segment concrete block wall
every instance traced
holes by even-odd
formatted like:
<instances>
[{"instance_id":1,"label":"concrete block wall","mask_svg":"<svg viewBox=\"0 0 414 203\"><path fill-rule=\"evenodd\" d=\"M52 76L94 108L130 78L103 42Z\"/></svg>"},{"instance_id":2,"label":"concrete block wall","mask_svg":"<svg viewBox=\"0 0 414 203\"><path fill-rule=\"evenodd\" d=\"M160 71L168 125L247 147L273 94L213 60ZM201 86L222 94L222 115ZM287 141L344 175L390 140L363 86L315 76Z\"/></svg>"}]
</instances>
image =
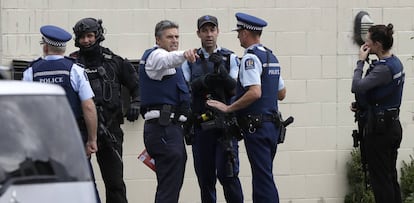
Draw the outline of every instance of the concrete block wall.
<instances>
[{"instance_id":1,"label":"concrete block wall","mask_svg":"<svg viewBox=\"0 0 414 203\"><path fill-rule=\"evenodd\" d=\"M410 0L264 0L245 0L230 1L208 0L125 0L121 1L103 0L0 0L0 37L0 60L2 65L9 65L12 59L30 60L41 56L39 27L46 24L58 25L70 31L78 19L85 17L101 18L106 29L106 39L103 44L122 56L132 59L138 59L146 49L154 44L154 27L157 22L164 19L170 19L180 24L180 48L185 49L201 46L196 35L196 20L200 15L209 14L218 16L220 29L219 44L233 50L241 57L243 50L239 44L236 33L230 31L236 24L234 13L245 12L264 18L269 24L265 29L261 42L274 51L279 58L287 89L287 99L279 104L285 117L291 115L295 117L295 123L289 127L285 143L280 145L274 163L275 180L283 203L341 203L347 192L346 165L352 149L351 133L354 128L353 115L348 109L354 98L350 91L351 79L357 58L358 48L352 41L354 16L363 9L368 12L376 23L393 23L395 30L395 41L393 52L404 62L406 79L401 116L404 134L399 155L398 165L404 160L409 160L409 155L413 154L414 132L413 118L414 104L414 61L410 60L414 53L413 29L414 23L414 1ZM132 123L126 123L123 127L125 134L124 152L125 174L129 202L153 202L156 182L154 173L137 160L137 156L144 148L142 137L143 120ZM198 186L194 171L190 145L187 146L188 158L185 179L179 202L186 203L200 202ZM251 173L243 142L240 142L240 159L241 169L240 176L243 186L246 202L251 202ZM95 165L98 187L103 198L104 190L99 171ZM217 184L218 202L225 202L220 185ZM71 43L68 48L68 52L74 51L75 47Z\"/></svg>"}]
</instances>

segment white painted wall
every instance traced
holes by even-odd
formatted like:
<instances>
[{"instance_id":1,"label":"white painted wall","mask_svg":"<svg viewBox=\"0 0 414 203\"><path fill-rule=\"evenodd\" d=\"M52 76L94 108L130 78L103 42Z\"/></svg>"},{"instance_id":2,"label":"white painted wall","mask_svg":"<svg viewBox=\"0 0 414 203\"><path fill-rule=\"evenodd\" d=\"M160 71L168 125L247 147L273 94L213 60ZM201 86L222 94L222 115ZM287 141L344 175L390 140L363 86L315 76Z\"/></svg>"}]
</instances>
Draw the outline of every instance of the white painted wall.
<instances>
[{"instance_id":1,"label":"white painted wall","mask_svg":"<svg viewBox=\"0 0 414 203\"><path fill-rule=\"evenodd\" d=\"M285 117L292 114L295 118L295 123L288 128L288 133L285 143L280 145L274 164L275 179L280 193L282 203L337 203L342 202L347 190L347 185L345 165L349 159L352 146L351 132L355 127L349 106L353 99L350 89L354 66L357 58L358 48L352 41L352 35L354 17L361 9L369 12L375 23L394 23L395 32L395 44L393 50L405 65L406 82L401 114L404 136L401 146L398 164L403 160L409 160L409 155L413 153L414 139L412 135L414 130L412 118L414 95L413 87L414 61L408 59L414 54L413 28L414 22L414 1L410 0L241 0L123 0L119 1L105 0L1 0L0 57L1 65L9 65L12 59L31 60L41 55L39 27L46 24L55 24L70 31L77 20L84 17L102 18L106 29L106 39L103 44L122 56L132 59L138 59L146 49L154 44L154 27L157 22L164 19L170 19L180 24L181 48L186 49L200 46L196 33L196 20L200 15L209 14L218 16L220 31L219 43L223 46L234 50L239 55L243 54L236 33L230 31L236 24L234 13L245 12L264 18L269 24L265 29L262 39L263 44L274 51L279 58L287 89L287 99L279 105ZM144 147L142 137L142 120L134 123L127 123L122 127L125 131L124 157L125 165L125 177L129 202L153 202L156 182L154 173L136 159ZM182 203L200 202L198 186L193 167L191 147L187 147L189 153L185 180L180 199ZM251 202L251 177L250 168L243 144L241 141L241 176L246 202ZM98 184L102 198L104 193L102 182L99 178ZM218 186L219 202L224 202L221 188ZM68 48L68 52L75 51L72 43Z\"/></svg>"}]
</instances>

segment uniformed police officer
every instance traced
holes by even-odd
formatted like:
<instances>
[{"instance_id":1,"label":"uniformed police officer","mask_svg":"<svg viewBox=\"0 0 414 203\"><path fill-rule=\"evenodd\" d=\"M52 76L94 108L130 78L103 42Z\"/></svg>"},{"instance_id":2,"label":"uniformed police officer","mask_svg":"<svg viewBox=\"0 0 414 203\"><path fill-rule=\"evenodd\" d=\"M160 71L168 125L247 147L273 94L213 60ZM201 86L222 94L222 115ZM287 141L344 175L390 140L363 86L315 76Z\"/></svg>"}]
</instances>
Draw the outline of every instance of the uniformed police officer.
<instances>
[{"instance_id":1,"label":"uniformed police officer","mask_svg":"<svg viewBox=\"0 0 414 203\"><path fill-rule=\"evenodd\" d=\"M64 56L67 41L69 41L72 37L69 33L61 28L51 25L41 26L40 31L43 35L41 43L43 47L44 58L40 58L32 62L29 68L24 71L23 76L23 81L36 81L44 83L51 83L60 85L64 88L73 112L78 122L82 121L86 124L87 132L84 136L83 139L86 145L86 152L88 156L97 151L96 139L97 133L97 116L95 106L92 99L94 95L88 80L84 72L84 69L74 62L74 60Z\"/></svg>"},{"instance_id":2,"label":"uniformed police officer","mask_svg":"<svg viewBox=\"0 0 414 203\"><path fill-rule=\"evenodd\" d=\"M218 178L223 187L224 194L226 201L234 203L243 202L243 196L240 181L238 177L239 170L238 147L238 141L234 136L226 137L224 129L217 126L207 129L203 129L200 125L201 122L210 122L216 116L211 114L209 118L202 119L202 115L207 115L212 112L204 106L208 96L226 103L230 105L230 100L234 93L238 71L238 66L239 62L237 57L232 51L217 45L217 39L219 32L218 21L216 17L209 15L205 15L200 17L197 21L197 34L201 41L202 47L197 52L200 57L195 63L184 63L182 67L184 75L187 81L191 83L192 89L192 111L195 118L194 135L192 146L194 161L194 166L197 176L201 193L201 199L203 203L209 203L216 202L216 190L215 185ZM232 168L226 168L230 164Z\"/></svg>"},{"instance_id":3,"label":"uniformed police officer","mask_svg":"<svg viewBox=\"0 0 414 203\"><path fill-rule=\"evenodd\" d=\"M358 110L363 111L367 121L364 127L364 137L365 153L368 166L369 178L374 194L377 203L402 203L401 196L397 175L396 164L398 151L402 138L402 128L399 119L399 110L401 103L405 75L403 71L403 66L401 62L390 50L393 45L393 24L386 25L375 25L369 28L365 44L360 47L359 56L352 83L352 92L356 94L358 98ZM365 76L362 78L364 64L367 59L369 54L375 54L379 59L370 64Z\"/></svg>"},{"instance_id":4,"label":"uniformed police officer","mask_svg":"<svg viewBox=\"0 0 414 203\"><path fill-rule=\"evenodd\" d=\"M279 202L279 198L278 191L274 182L273 173L273 161L276 153L278 141L280 133L277 113L278 109L278 104L277 99L281 100L285 98L286 92L282 78L280 76L280 66L278 60L272 51L260 44L260 38L263 28L268 24L263 20L258 18L244 13L236 13L238 37L242 47L246 48L245 53L241 60L239 74L236 96L236 100L230 106L216 100L208 100L207 104L224 112L236 112L240 126L244 133L244 141L252 172L253 194L253 202L260 203L272 203Z\"/></svg>"},{"instance_id":5,"label":"uniformed police officer","mask_svg":"<svg viewBox=\"0 0 414 203\"><path fill-rule=\"evenodd\" d=\"M190 96L189 89L185 81L180 65L186 60L193 62L197 59L196 50L178 51L179 40L178 25L168 20L164 20L157 23L155 27L155 34L156 44L153 48L146 50L141 58L139 70L141 99L141 114L145 120L144 127L144 144L149 155L155 160L156 174L158 183L155 198L155 203L177 203L179 198L179 194L182 187L187 156L183 138L183 134L182 123L185 122L189 113L190 103Z\"/></svg>"},{"instance_id":6,"label":"uniformed police officer","mask_svg":"<svg viewBox=\"0 0 414 203\"><path fill-rule=\"evenodd\" d=\"M64 56L66 48L66 42L72 38L71 34L59 27L51 25L41 26L40 31L43 36L41 42L43 49L44 58L39 58L31 63L29 68L24 71L22 80L27 81L35 81L45 83L50 83L57 84L63 87L74 115L78 123L85 146L87 156L90 157L91 154L97 152L97 117L96 108L93 100L94 94L83 68L76 64L74 60ZM97 202L100 202L98 193L96 190Z\"/></svg>"},{"instance_id":7,"label":"uniformed police officer","mask_svg":"<svg viewBox=\"0 0 414 203\"><path fill-rule=\"evenodd\" d=\"M123 167L122 156L123 132L120 125L124 123L123 114L121 92L122 88L126 87L129 91L131 98L126 98L130 104L129 109L126 116L128 121L135 121L139 116L139 97L138 76L136 71L130 62L113 53L110 49L103 47L99 44L104 40L104 30L102 26L102 21L92 18L85 18L78 21L73 28L75 36L75 46L81 48L70 55L79 62L84 65L90 81L93 90L95 94L94 101L97 107L97 111L99 120L98 133L98 143L100 150L96 153L97 159L105 186L107 203L127 203L125 184L123 178Z\"/></svg>"}]
</instances>

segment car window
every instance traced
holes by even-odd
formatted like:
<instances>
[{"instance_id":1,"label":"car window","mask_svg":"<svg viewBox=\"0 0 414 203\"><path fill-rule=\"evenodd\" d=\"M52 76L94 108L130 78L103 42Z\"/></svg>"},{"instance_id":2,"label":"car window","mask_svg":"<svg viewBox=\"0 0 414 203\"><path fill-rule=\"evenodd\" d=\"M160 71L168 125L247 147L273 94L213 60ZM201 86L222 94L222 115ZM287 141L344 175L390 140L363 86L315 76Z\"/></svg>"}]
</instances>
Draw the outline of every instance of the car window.
<instances>
[{"instance_id":1,"label":"car window","mask_svg":"<svg viewBox=\"0 0 414 203\"><path fill-rule=\"evenodd\" d=\"M0 186L6 181L14 176L18 177L42 175L48 175L57 176L62 181L90 181L90 175L85 153L78 128L67 100L66 96L62 95L57 96L33 95L22 96L20 95L0 96L0 135L1 139L0 144Z\"/></svg>"}]
</instances>

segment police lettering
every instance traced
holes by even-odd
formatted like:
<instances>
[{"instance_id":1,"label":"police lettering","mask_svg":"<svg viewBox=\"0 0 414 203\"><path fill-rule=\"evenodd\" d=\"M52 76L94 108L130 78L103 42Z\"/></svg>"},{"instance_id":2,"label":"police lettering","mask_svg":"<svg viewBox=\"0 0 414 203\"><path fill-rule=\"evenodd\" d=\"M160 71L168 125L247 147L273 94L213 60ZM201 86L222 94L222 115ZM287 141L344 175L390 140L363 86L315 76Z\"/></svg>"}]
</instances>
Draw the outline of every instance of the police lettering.
<instances>
[{"instance_id":1,"label":"police lettering","mask_svg":"<svg viewBox=\"0 0 414 203\"><path fill-rule=\"evenodd\" d=\"M63 77L55 77L51 78L43 78L39 79L39 82L44 83L55 83L55 84L59 83L63 83Z\"/></svg>"},{"instance_id":2,"label":"police lettering","mask_svg":"<svg viewBox=\"0 0 414 203\"><path fill-rule=\"evenodd\" d=\"M268 74L271 75L279 75L280 74L280 70L278 69L274 70L276 69L272 69L268 71Z\"/></svg>"}]
</instances>

